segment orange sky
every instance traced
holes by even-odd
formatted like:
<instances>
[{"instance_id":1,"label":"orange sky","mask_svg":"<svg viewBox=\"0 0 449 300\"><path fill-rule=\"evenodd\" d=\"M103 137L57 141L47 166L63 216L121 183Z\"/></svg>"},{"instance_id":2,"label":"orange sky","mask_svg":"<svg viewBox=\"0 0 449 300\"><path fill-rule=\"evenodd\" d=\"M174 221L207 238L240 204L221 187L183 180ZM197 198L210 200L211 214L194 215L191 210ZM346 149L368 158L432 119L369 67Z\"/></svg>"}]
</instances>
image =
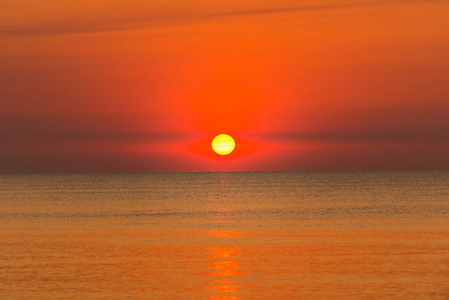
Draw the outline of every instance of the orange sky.
<instances>
[{"instance_id":1,"label":"orange sky","mask_svg":"<svg viewBox=\"0 0 449 300\"><path fill-rule=\"evenodd\" d=\"M445 1L260 1L152 1L122 0L65 1L47 0L37 1L7 0L0 3L0 172L80 172L278 170L449 169L449 3ZM238 143L235 152L226 157L213 154L209 142L219 133L230 133Z\"/></svg>"}]
</instances>

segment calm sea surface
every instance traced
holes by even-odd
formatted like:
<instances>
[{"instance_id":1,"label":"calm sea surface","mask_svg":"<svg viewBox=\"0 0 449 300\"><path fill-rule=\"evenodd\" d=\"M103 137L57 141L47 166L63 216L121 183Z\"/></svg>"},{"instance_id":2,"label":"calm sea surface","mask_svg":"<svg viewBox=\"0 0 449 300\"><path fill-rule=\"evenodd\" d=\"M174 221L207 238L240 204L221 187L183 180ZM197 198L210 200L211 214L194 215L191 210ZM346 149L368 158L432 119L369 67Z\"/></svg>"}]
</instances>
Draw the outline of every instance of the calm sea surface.
<instances>
[{"instance_id":1,"label":"calm sea surface","mask_svg":"<svg viewBox=\"0 0 449 300\"><path fill-rule=\"evenodd\" d=\"M271 172L112 174L0 174L0 299L211 299L220 300L253 299L408 299L412 298L449 299L449 171L436 172Z\"/></svg>"}]
</instances>

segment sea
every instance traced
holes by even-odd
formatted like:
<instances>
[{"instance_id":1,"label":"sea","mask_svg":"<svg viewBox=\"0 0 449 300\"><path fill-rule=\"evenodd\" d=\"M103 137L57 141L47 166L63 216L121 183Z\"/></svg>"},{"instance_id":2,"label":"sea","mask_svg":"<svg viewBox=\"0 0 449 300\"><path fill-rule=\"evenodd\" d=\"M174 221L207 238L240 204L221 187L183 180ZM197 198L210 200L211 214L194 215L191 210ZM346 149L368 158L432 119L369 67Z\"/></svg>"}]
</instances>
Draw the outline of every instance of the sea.
<instances>
[{"instance_id":1,"label":"sea","mask_svg":"<svg viewBox=\"0 0 449 300\"><path fill-rule=\"evenodd\" d=\"M232 172L176 173L78 174L0 174L0 299L201 299L224 300L253 299L449 299L449 171L400 171L330 172Z\"/></svg>"}]
</instances>

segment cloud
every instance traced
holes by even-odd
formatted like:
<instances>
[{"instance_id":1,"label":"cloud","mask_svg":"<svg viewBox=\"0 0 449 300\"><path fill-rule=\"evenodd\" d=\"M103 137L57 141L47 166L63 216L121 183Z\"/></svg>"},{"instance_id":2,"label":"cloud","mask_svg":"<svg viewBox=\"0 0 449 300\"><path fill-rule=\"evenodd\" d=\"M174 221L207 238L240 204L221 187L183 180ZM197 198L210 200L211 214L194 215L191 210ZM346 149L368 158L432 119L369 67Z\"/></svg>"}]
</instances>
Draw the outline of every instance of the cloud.
<instances>
[{"instance_id":1,"label":"cloud","mask_svg":"<svg viewBox=\"0 0 449 300\"><path fill-rule=\"evenodd\" d=\"M48 35L78 34L102 32L134 30L139 30L163 27L177 26L194 23L211 22L223 19L229 19L248 16L291 13L297 12L316 11L322 11L340 9L345 9L359 7L366 7L384 5L389 5L408 4L424 2L428 3L431 1L417 0L407 1L390 1L354 4L318 5L256 9L229 11L208 14L188 13L181 15L168 12L161 14L150 13L129 15L129 16L104 18L87 18L83 16L64 20L50 22L27 27L0 29L0 36L6 37L25 36ZM442 0L434 0L434 2L439 2Z\"/></svg>"},{"instance_id":2,"label":"cloud","mask_svg":"<svg viewBox=\"0 0 449 300\"><path fill-rule=\"evenodd\" d=\"M169 131L165 132L159 131L138 132L134 131L113 132L42 132L38 133L22 132L18 132L0 133L0 142L17 142L21 141L32 142L89 142L93 141L98 142L105 142L109 141L116 142L141 142L164 143L184 141L193 136L193 134L186 132L179 132Z\"/></svg>"},{"instance_id":3,"label":"cloud","mask_svg":"<svg viewBox=\"0 0 449 300\"><path fill-rule=\"evenodd\" d=\"M103 115L66 115L56 116L47 114L39 116L26 114L21 115L17 114L8 115L0 114L0 147L15 144L20 145L26 143L64 143L68 142L87 143L95 142L132 143L136 142L153 143L168 143L186 141L194 137L193 133L180 130L166 130L153 124L148 123L149 130L140 130L128 124L126 118L119 118L115 116ZM140 117L134 116L135 120Z\"/></svg>"},{"instance_id":4,"label":"cloud","mask_svg":"<svg viewBox=\"0 0 449 300\"><path fill-rule=\"evenodd\" d=\"M449 143L449 129L439 129L431 130L427 129L417 130L409 129L411 130L390 129L392 130L381 130L377 131L373 130L353 131L326 131L304 132L275 132L257 133L252 136L266 140L289 142L329 142L333 143L338 142L371 142L375 143L382 142L438 142Z\"/></svg>"}]
</instances>

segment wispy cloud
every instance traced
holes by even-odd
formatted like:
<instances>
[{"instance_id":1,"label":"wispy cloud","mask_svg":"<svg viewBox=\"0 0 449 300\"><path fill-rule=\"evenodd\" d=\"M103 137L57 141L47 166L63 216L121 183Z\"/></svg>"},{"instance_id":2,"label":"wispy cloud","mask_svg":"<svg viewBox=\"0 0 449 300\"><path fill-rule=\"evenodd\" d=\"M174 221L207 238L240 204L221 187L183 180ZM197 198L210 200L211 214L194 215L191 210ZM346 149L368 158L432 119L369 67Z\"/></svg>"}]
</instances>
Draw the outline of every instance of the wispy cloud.
<instances>
[{"instance_id":1,"label":"wispy cloud","mask_svg":"<svg viewBox=\"0 0 449 300\"><path fill-rule=\"evenodd\" d=\"M31 115L10 115L0 114L0 148L8 144L21 143L56 143L75 142L84 143L97 142L106 143L110 142L127 143L168 143L186 141L195 137L193 133L180 130L164 130L160 128L154 128L147 130L137 129L131 126L126 126L127 121L123 118L116 122L117 117L105 115L71 115L55 116L46 114L41 116ZM135 120L140 117L134 116Z\"/></svg>"},{"instance_id":2,"label":"wispy cloud","mask_svg":"<svg viewBox=\"0 0 449 300\"><path fill-rule=\"evenodd\" d=\"M371 142L375 143L384 142L438 142L449 143L449 128L447 129L438 129L432 130L428 129L414 130L401 130L397 129L385 130L341 131L324 131L302 132L270 132L254 134L254 137L268 140L286 142L326 142L330 143L341 142Z\"/></svg>"},{"instance_id":3,"label":"wispy cloud","mask_svg":"<svg viewBox=\"0 0 449 300\"><path fill-rule=\"evenodd\" d=\"M301 128L301 125L285 126L283 130L254 133L253 136L258 139L282 142L313 142L336 143L386 143L419 142L424 143L433 142L449 144L449 124L446 119L449 112L449 106L415 105L391 105L386 107L353 110L342 108L338 111L320 111L319 115L313 115L312 119L319 120L322 116L326 121L320 124L329 124L325 127L313 128L306 130L298 129L294 130L290 128Z\"/></svg>"},{"instance_id":4,"label":"wispy cloud","mask_svg":"<svg viewBox=\"0 0 449 300\"><path fill-rule=\"evenodd\" d=\"M196 23L218 21L218 20L260 15L295 13L314 11L318 11L337 10L362 7L409 4L424 2L440 2L443 0L406 0L404 1L389 1L352 4L320 5L315 5L288 7L267 8L259 9L239 10L205 14L191 13L180 14L167 10L164 14L159 13L149 12L125 16L115 16L107 18L87 18L83 16L61 21L52 21L31 26L17 28L0 28L0 36L6 37L23 36L48 35L79 34L101 32L133 30L139 30L164 27L177 26Z\"/></svg>"},{"instance_id":5,"label":"wispy cloud","mask_svg":"<svg viewBox=\"0 0 449 300\"><path fill-rule=\"evenodd\" d=\"M187 132L165 131L122 131L90 132L86 131L72 132L60 132L56 131L52 132L17 132L12 131L0 133L0 142L19 142L23 141L32 142L90 142L94 141L99 142L137 142L160 143L165 143L185 141L192 137L194 134Z\"/></svg>"}]
</instances>

